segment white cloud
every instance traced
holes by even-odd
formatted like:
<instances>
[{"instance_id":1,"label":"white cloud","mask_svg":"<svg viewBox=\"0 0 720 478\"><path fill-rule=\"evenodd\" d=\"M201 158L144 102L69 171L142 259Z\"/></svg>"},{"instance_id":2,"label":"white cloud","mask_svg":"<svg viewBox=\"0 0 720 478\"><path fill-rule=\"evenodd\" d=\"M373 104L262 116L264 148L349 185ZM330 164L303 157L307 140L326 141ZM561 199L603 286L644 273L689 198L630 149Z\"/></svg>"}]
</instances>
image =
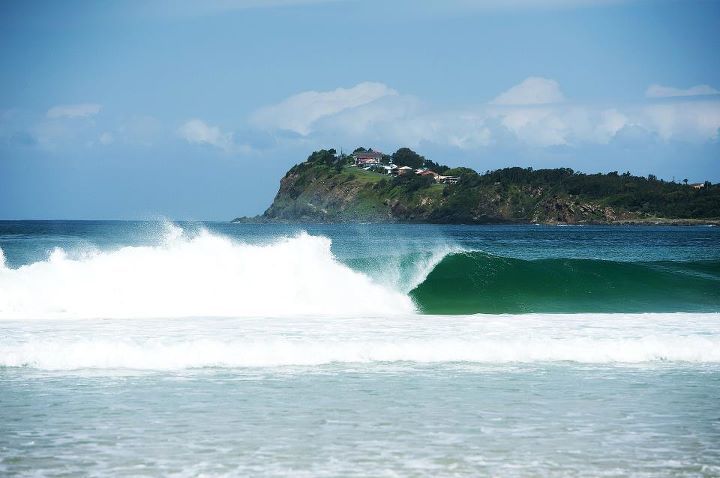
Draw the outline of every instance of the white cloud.
<instances>
[{"instance_id":1,"label":"white cloud","mask_svg":"<svg viewBox=\"0 0 720 478\"><path fill-rule=\"evenodd\" d=\"M206 144L214 146L224 150L230 149L233 143L232 133L225 133L221 131L219 127L210 126L201 120L197 119L192 119L183 124L180 128L179 132L182 137L190 143L197 144Z\"/></svg>"},{"instance_id":2,"label":"white cloud","mask_svg":"<svg viewBox=\"0 0 720 478\"><path fill-rule=\"evenodd\" d=\"M678 139L686 141L699 142L718 139L720 127L720 101L690 101L685 102L648 105L638 112L638 124L655 133L664 140L673 140Z\"/></svg>"},{"instance_id":3,"label":"white cloud","mask_svg":"<svg viewBox=\"0 0 720 478\"><path fill-rule=\"evenodd\" d=\"M611 141L618 131L631 122L627 115L615 108L601 108L583 105L563 104L538 107L526 107L522 106L514 107L490 108L485 111L488 117L496 119L499 123L516 141L531 146L542 147L566 145L570 146L582 143L607 144ZM499 133L496 128L495 134Z\"/></svg>"},{"instance_id":4,"label":"white cloud","mask_svg":"<svg viewBox=\"0 0 720 478\"><path fill-rule=\"evenodd\" d=\"M565 102L565 98L561 90L557 81L540 77L529 77L519 84L514 86L501 94L491 101L491 104L500 105L539 105Z\"/></svg>"},{"instance_id":5,"label":"white cloud","mask_svg":"<svg viewBox=\"0 0 720 478\"><path fill-rule=\"evenodd\" d=\"M493 112L500 120L501 124L523 142L538 146L554 146L567 144L570 131L566 121L552 109L546 108L511 108Z\"/></svg>"},{"instance_id":6,"label":"white cloud","mask_svg":"<svg viewBox=\"0 0 720 478\"><path fill-rule=\"evenodd\" d=\"M720 101L692 101L667 104L628 105L624 107L603 108L592 105L566 104L535 108L517 107L489 110L489 114L499 118L501 124L519 141L528 145L541 147L561 145L576 146L582 144L607 144L613 141L620 132L627 128L645 131L647 140L678 141L700 143L718 139L718 131L720 127Z\"/></svg>"},{"instance_id":7,"label":"white cloud","mask_svg":"<svg viewBox=\"0 0 720 478\"><path fill-rule=\"evenodd\" d=\"M602 112L595 128L596 138L599 142L609 142L621 130L629 124L629 120L627 116L613 108Z\"/></svg>"},{"instance_id":8,"label":"white cloud","mask_svg":"<svg viewBox=\"0 0 720 478\"><path fill-rule=\"evenodd\" d=\"M361 140L365 138L374 142L380 141L414 147L420 147L422 143L448 144L463 149L470 149L488 145L491 141L490 132L481 119L470 113L453 111L447 112L431 112L416 98L404 95L386 97L362 106L346 110L318 121L314 126L317 135L327 136L336 139Z\"/></svg>"},{"instance_id":9,"label":"white cloud","mask_svg":"<svg viewBox=\"0 0 720 478\"><path fill-rule=\"evenodd\" d=\"M100 112L102 105L93 103L82 103L84 104L61 105L56 106L48 110L46 114L46 118L53 119L67 118L69 119L90 117L95 115Z\"/></svg>"},{"instance_id":10,"label":"white cloud","mask_svg":"<svg viewBox=\"0 0 720 478\"><path fill-rule=\"evenodd\" d=\"M720 91L706 84L698 85L685 89L663 86L657 84L653 84L648 87L645 93L645 97L652 98L683 97L693 96L716 95L720 94Z\"/></svg>"},{"instance_id":11,"label":"white cloud","mask_svg":"<svg viewBox=\"0 0 720 478\"><path fill-rule=\"evenodd\" d=\"M183 124L178 131L181 137L191 144L201 144L213 146L229 153L242 152L247 152L251 149L245 145L240 145L236 144L233 137L233 133L229 132L223 132L218 126L211 126L199 119L191 119Z\"/></svg>"},{"instance_id":12,"label":"white cloud","mask_svg":"<svg viewBox=\"0 0 720 478\"><path fill-rule=\"evenodd\" d=\"M313 130L313 125L323 118L338 114L346 110L366 105L380 99L399 95L396 91L381 83L364 82L349 88L338 88L334 90L322 92L312 91L303 92L292 96L277 104L263 108L254 113L251 119L252 123L262 128L287 130L295 132L301 135L309 135Z\"/></svg>"}]
</instances>

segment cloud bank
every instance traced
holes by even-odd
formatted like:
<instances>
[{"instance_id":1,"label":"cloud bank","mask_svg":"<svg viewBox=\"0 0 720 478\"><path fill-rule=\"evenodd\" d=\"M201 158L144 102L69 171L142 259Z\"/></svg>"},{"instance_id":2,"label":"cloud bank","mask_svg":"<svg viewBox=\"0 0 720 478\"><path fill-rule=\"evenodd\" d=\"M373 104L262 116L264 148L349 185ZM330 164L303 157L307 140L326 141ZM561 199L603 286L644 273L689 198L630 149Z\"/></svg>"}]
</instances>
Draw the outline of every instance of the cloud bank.
<instances>
[{"instance_id":1,"label":"cloud bank","mask_svg":"<svg viewBox=\"0 0 720 478\"><path fill-rule=\"evenodd\" d=\"M0 142L17 147L35 147L48 150L76 147L92 147L151 146L159 142L181 139L188 144L206 146L232 155L258 152L275 148L337 144L384 144L446 148L472 152L520 147L538 152L543 148L615 145L630 148L679 142L695 145L716 144L720 141L720 92L708 85L698 85L684 90L655 84L648 87L645 98L631 103L599 105L573 101L565 95L557 80L532 75L500 93L487 103L452 109L437 108L411 95L403 94L383 83L367 82L331 90L300 92L249 114L241 135L250 143L239 144L235 139L238 133L195 117L170 128L150 116L132 117L113 124L112 118L82 121L98 114L103 106L93 103L58 105L43 114L22 115L7 110L0 118Z\"/></svg>"},{"instance_id":2,"label":"cloud bank","mask_svg":"<svg viewBox=\"0 0 720 478\"><path fill-rule=\"evenodd\" d=\"M557 80L539 77L530 77L498 95L489 103L461 110L434 110L412 96L403 95L383 83L361 83L351 88L322 92L312 91L296 94L276 104L261 109L252 115L252 123L268 130L289 130L304 136L324 140L357 142L377 141L415 146L427 143L469 150L503 144L520 144L531 147L575 146L595 144L677 141L699 143L717 140L720 127L720 100L686 101L677 92L707 92L714 89L704 86L683 90L648 88L654 95L679 96L679 100L658 102L650 100L626 105L609 106L575 103L565 97Z\"/></svg>"}]
</instances>

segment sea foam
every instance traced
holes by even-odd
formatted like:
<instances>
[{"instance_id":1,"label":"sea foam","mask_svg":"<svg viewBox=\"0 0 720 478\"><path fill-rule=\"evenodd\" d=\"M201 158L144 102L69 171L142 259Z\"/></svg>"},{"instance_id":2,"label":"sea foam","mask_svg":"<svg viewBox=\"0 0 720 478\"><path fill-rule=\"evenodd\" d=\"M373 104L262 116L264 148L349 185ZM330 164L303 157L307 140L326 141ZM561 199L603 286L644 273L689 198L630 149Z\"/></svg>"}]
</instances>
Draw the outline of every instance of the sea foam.
<instances>
[{"instance_id":1,"label":"sea foam","mask_svg":"<svg viewBox=\"0 0 720 478\"><path fill-rule=\"evenodd\" d=\"M720 364L720 327L717 314L598 314L564 315L531 315L431 317L419 316L335 319L330 318L214 319L75 321L55 321L51 329L41 322L27 321L16 325L0 338L0 367L26 367L45 370L119 369L132 370L177 370L205 368L305 367L386 364L486 364L541 363L626 364L661 363Z\"/></svg>"},{"instance_id":2,"label":"sea foam","mask_svg":"<svg viewBox=\"0 0 720 478\"><path fill-rule=\"evenodd\" d=\"M58 248L52 251L46 260L11 269L0 254L0 319L97 318L156 318L209 316L226 317L322 315L390 315L414 312L413 302L406 295L379 285L369 277L342 264L332 255L330 239L303 233L261 245L242 243L204 230L191 236L177 226L168 226L168 231L161 243L151 246L124 247L108 251L92 251L78 255Z\"/></svg>"}]
</instances>

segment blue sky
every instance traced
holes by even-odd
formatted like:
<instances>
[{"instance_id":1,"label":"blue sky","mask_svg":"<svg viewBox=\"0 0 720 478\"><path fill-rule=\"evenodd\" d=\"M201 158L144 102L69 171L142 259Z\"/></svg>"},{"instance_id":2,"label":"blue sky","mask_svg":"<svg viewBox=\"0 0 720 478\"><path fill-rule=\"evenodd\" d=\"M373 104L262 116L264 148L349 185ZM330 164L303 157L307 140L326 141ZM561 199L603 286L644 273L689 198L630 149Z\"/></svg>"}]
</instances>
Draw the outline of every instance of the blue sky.
<instances>
[{"instance_id":1,"label":"blue sky","mask_svg":"<svg viewBox=\"0 0 720 478\"><path fill-rule=\"evenodd\" d=\"M350 150L359 144L389 152L406 145L441 163L470 166L480 171L507 166L568 167L587 172L618 170L667 178L720 182L720 1L562 0L331 1L311 0L107 1L34 2L6 0L0 8L0 218L121 218L224 219L263 212L276 192L279 179L289 167L320 147Z\"/></svg>"}]
</instances>

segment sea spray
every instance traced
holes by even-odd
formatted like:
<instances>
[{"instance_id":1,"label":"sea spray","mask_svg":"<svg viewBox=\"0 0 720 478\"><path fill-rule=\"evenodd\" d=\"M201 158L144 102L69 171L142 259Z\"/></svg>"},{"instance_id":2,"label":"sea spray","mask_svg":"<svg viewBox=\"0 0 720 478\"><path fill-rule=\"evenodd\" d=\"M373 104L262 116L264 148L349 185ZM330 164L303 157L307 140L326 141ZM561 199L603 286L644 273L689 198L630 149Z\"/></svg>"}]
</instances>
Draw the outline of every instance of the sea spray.
<instances>
[{"instance_id":1,"label":"sea spray","mask_svg":"<svg viewBox=\"0 0 720 478\"><path fill-rule=\"evenodd\" d=\"M405 294L409 293L423 282L431 272L443 259L449 255L464 252L463 248L449 244L436 245L430 250L418 250L406 247L388 251L384 250L375 251L371 254L358 258L345 259L343 262L355 269L361 271L369 276L377 283L385 287Z\"/></svg>"},{"instance_id":2,"label":"sea spray","mask_svg":"<svg viewBox=\"0 0 720 478\"><path fill-rule=\"evenodd\" d=\"M129 246L107 251L91 251L79 257L71 257L64 249L54 249L48 259L13 269L3 264L0 268L0 319L87 318L147 318L203 316L262 317L310 315L390 315L414 312L413 302L406 295L376 284L368 276L341 263L332 255L330 239L305 233L277 239L265 244L248 244L203 230L191 235L176 227L169 227L160 244L151 246Z\"/></svg>"}]
</instances>

